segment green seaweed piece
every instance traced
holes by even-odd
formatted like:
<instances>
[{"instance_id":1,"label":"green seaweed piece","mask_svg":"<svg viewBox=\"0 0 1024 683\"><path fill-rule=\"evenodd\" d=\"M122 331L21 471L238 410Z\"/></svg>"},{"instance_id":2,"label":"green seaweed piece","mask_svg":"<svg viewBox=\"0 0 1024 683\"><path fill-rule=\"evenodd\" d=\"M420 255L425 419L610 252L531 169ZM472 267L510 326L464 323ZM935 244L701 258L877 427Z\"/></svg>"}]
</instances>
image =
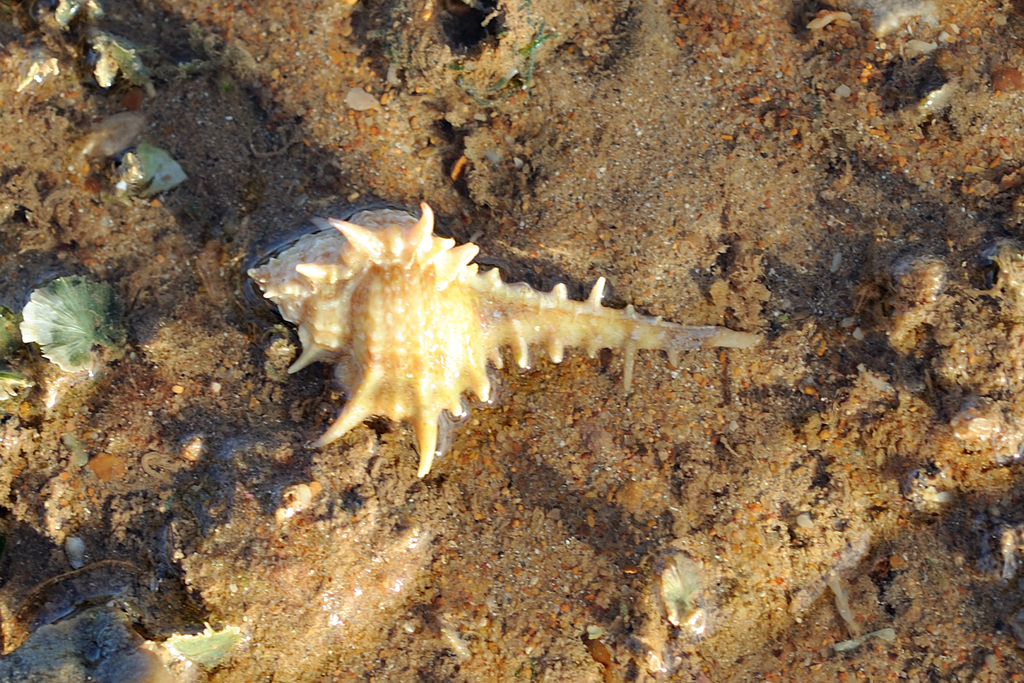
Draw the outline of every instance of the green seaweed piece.
<instances>
[{"instance_id":1,"label":"green seaweed piece","mask_svg":"<svg viewBox=\"0 0 1024 683\"><path fill-rule=\"evenodd\" d=\"M519 54L526 56L531 56L539 47L542 44L549 39L557 36L558 32L552 31L545 33L544 30L545 24L542 19L536 35L532 41L526 46L519 50Z\"/></svg>"},{"instance_id":2,"label":"green seaweed piece","mask_svg":"<svg viewBox=\"0 0 1024 683\"><path fill-rule=\"evenodd\" d=\"M187 635L177 634L167 639L165 645L173 655L184 657L197 664L209 669L215 668L227 659L242 640L239 628L234 626L229 626L219 630L213 630L207 623L203 633L195 635Z\"/></svg>"},{"instance_id":3,"label":"green seaweed piece","mask_svg":"<svg viewBox=\"0 0 1024 683\"><path fill-rule=\"evenodd\" d=\"M112 287L104 283L96 283L79 276L61 277L32 293L29 302L25 307L20 327L22 339L27 343L33 342L39 345L44 356L66 372L93 371L96 362L93 353L94 346L116 347L123 343L124 333L121 323L122 310Z\"/></svg>"}]
</instances>

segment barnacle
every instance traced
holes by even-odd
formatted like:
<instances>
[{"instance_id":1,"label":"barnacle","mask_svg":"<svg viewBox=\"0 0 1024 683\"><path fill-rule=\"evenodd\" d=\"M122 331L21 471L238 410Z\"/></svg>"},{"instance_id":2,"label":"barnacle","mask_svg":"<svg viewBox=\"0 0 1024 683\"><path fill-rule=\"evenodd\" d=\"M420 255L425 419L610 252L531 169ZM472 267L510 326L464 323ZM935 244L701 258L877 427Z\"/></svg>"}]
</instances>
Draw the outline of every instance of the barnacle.
<instances>
[{"instance_id":1,"label":"barnacle","mask_svg":"<svg viewBox=\"0 0 1024 683\"><path fill-rule=\"evenodd\" d=\"M126 154L123 162L118 170L119 181L118 189L126 189L130 186L136 188L140 196L147 197L172 189L187 180L188 176L168 152L142 139L137 146L134 153L130 152Z\"/></svg>"},{"instance_id":2,"label":"barnacle","mask_svg":"<svg viewBox=\"0 0 1024 683\"><path fill-rule=\"evenodd\" d=\"M592 358L602 347L624 350L624 385L629 391L636 352L641 349L664 349L675 366L682 351L706 346L751 347L759 337L714 326L689 327L637 314L631 305L622 311L601 306L605 279L599 278L586 302L569 301L565 284L557 284L550 293L539 292L524 284L505 284L496 268L480 274L474 260L479 247L433 235L434 215L425 202L419 219L402 210L386 209L358 212L350 221L316 219L321 231L307 235L249 274L288 321L297 325L303 352L288 370L291 374L320 359L334 362L336 376L350 391L348 402L338 418L313 446L328 445L374 414L412 423L420 454L419 477L429 472L437 443L438 420L445 409L457 417L464 413L462 394L471 390L481 402L490 399L489 363L502 368L501 348L511 347L514 360L522 369L530 366L530 346L542 345L553 362L561 362L566 346L583 347Z\"/></svg>"}]
</instances>

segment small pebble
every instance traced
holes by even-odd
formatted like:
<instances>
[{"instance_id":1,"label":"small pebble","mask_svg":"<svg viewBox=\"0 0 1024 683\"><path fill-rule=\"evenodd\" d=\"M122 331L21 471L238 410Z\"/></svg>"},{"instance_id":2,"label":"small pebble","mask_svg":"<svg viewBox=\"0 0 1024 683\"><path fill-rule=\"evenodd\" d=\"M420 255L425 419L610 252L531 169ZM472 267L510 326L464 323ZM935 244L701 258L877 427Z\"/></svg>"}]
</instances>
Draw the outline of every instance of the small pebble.
<instances>
[{"instance_id":1,"label":"small pebble","mask_svg":"<svg viewBox=\"0 0 1024 683\"><path fill-rule=\"evenodd\" d=\"M203 440L201 436L196 435L187 440L182 444L180 452L182 458L190 462L196 462L202 455L204 447Z\"/></svg>"},{"instance_id":2,"label":"small pebble","mask_svg":"<svg viewBox=\"0 0 1024 683\"><path fill-rule=\"evenodd\" d=\"M893 303L898 308L903 308L934 303L938 301L948 282L948 269L943 260L935 256L914 254L897 260L893 265L891 271L891 278L895 295L899 299Z\"/></svg>"},{"instance_id":3,"label":"small pebble","mask_svg":"<svg viewBox=\"0 0 1024 683\"><path fill-rule=\"evenodd\" d=\"M468 662L472 657L472 653L467 643L462 637L454 628L447 624L442 622L441 633L441 640L445 647L454 654L460 662Z\"/></svg>"},{"instance_id":4,"label":"small pebble","mask_svg":"<svg viewBox=\"0 0 1024 683\"><path fill-rule=\"evenodd\" d=\"M910 60L916 57L929 54L938 48L937 42L928 42L917 39L912 39L906 43L904 50L904 56Z\"/></svg>"},{"instance_id":5,"label":"small pebble","mask_svg":"<svg viewBox=\"0 0 1024 683\"><path fill-rule=\"evenodd\" d=\"M1018 647L1024 648L1024 610L1020 610L1015 615L1010 622L1011 633L1013 633L1015 641Z\"/></svg>"},{"instance_id":6,"label":"small pebble","mask_svg":"<svg viewBox=\"0 0 1024 683\"><path fill-rule=\"evenodd\" d=\"M991 440L998 436L1002 430L1001 412L998 405L990 399L983 397L969 397L965 402L960 411L950 420L950 425L956 438L968 442L983 442Z\"/></svg>"},{"instance_id":7,"label":"small pebble","mask_svg":"<svg viewBox=\"0 0 1024 683\"><path fill-rule=\"evenodd\" d=\"M79 142L79 150L82 155L92 158L102 158L116 155L133 146L144 128L145 124L145 115L132 111L128 111L112 115L97 123L85 137Z\"/></svg>"},{"instance_id":8,"label":"small pebble","mask_svg":"<svg viewBox=\"0 0 1024 683\"><path fill-rule=\"evenodd\" d=\"M813 527L813 522L810 515L805 512L798 515L796 519L797 526L801 528L808 529Z\"/></svg>"},{"instance_id":9,"label":"small pebble","mask_svg":"<svg viewBox=\"0 0 1024 683\"><path fill-rule=\"evenodd\" d=\"M78 537L69 537L65 539L64 547L70 566L75 569L81 568L85 563L85 545L83 540Z\"/></svg>"},{"instance_id":10,"label":"small pebble","mask_svg":"<svg viewBox=\"0 0 1024 683\"><path fill-rule=\"evenodd\" d=\"M826 10L819 10L816 18L807 24L807 28L811 30L820 30L835 21L841 21L848 22L852 20L852 16L846 12Z\"/></svg>"},{"instance_id":11,"label":"small pebble","mask_svg":"<svg viewBox=\"0 0 1024 683\"><path fill-rule=\"evenodd\" d=\"M991 78L992 88L997 91L1006 92L1011 92L1021 90L1024 86L1024 80L1021 73L1018 69L1007 66L999 66L993 68L991 72Z\"/></svg>"},{"instance_id":12,"label":"small pebble","mask_svg":"<svg viewBox=\"0 0 1024 683\"><path fill-rule=\"evenodd\" d=\"M351 88L346 95L344 99L345 104L351 109L357 111L365 111L379 107L379 101L371 94L360 88Z\"/></svg>"}]
</instances>

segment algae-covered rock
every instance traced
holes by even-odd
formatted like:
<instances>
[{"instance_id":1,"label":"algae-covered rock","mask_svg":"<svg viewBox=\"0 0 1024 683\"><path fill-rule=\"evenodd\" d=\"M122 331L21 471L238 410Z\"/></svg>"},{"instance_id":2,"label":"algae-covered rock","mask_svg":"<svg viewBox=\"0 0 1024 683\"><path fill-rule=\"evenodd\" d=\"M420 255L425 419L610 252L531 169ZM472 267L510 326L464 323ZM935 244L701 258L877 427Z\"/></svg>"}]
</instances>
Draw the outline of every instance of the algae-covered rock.
<instances>
[{"instance_id":1,"label":"algae-covered rock","mask_svg":"<svg viewBox=\"0 0 1024 683\"><path fill-rule=\"evenodd\" d=\"M104 606L87 610L76 617L41 627L33 633L12 653L0 659L0 681L26 683L159 683L170 683L172 678L155 653L141 648L144 640L132 630L129 620L119 609Z\"/></svg>"},{"instance_id":2,"label":"algae-covered rock","mask_svg":"<svg viewBox=\"0 0 1024 683\"><path fill-rule=\"evenodd\" d=\"M98 29L93 28L89 30L88 39L97 55L94 67L94 75L101 88L111 88L119 72L129 82L134 85L145 87L147 91L153 92L154 88L150 79L149 71L139 56L139 48L127 40Z\"/></svg>"},{"instance_id":3,"label":"algae-covered rock","mask_svg":"<svg viewBox=\"0 0 1024 683\"><path fill-rule=\"evenodd\" d=\"M20 317L0 305L0 402L7 401L15 397L25 389L32 386L33 382L18 370L16 366L11 366L11 360L23 346L19 328Z\"/></svg>"}]
</instances>

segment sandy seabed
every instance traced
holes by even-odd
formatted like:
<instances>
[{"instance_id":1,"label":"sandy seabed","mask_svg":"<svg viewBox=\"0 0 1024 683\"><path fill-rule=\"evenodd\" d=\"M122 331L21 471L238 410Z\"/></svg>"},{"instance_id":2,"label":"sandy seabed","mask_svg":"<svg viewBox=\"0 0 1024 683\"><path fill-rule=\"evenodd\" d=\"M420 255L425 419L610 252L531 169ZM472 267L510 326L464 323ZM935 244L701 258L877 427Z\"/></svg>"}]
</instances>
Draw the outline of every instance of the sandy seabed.
<instances>
[{"instance_id":1,"label":"sandy seabed","mask_svg":"<svg viewBox=\"0 0 1024 683\"><path fill-rule=\"evenodd\" d=\"M19 347L0 363L35 384L4 404L0 422L0 615L6 659L34 630L110 604L182 681L1024 681L1024 596L1017 581L1024 517L1018 460L1024 431L1024 246L1020 245L1024 13L1014 2L715 2L518 0L337 2L111 2L102 14L58 27L46 3L0 3L0 304L18 313L33 289L61 274L111 283L125 307L123 348L101 350L93 377L68 376L30 347ZM530 371L496 370L497 397L451 430L446 452L422 481L409 425L372 419L327 448L310 449L345 401L326 364L286 375L299 341L245 280L245 269L309 227L308 219L382 202L414 207L423 199L435 208L441 233L482 247L478 263L546 291L559 281L579 300L600 276L609 279L608 303L681 323L722 325L763 336L755 349L693 351L674 369L662 353L641 353L629 394L621 389L621 354L572 352L557 366L538 355ZM149 198L117 188L120 155L84 157L81 142L106 118L126 110L145 117L141 138L169 152L189 176L182 185ZM237 627L243 642L215 669L172 659L160 646L170 635L202 629ZM131 41L150 75L99 88L89 50L96 29ZM87 665L111 671L128 646ZM683 622L698 608L706 623L699 637Z\"/></svg>"}]
</instances>

